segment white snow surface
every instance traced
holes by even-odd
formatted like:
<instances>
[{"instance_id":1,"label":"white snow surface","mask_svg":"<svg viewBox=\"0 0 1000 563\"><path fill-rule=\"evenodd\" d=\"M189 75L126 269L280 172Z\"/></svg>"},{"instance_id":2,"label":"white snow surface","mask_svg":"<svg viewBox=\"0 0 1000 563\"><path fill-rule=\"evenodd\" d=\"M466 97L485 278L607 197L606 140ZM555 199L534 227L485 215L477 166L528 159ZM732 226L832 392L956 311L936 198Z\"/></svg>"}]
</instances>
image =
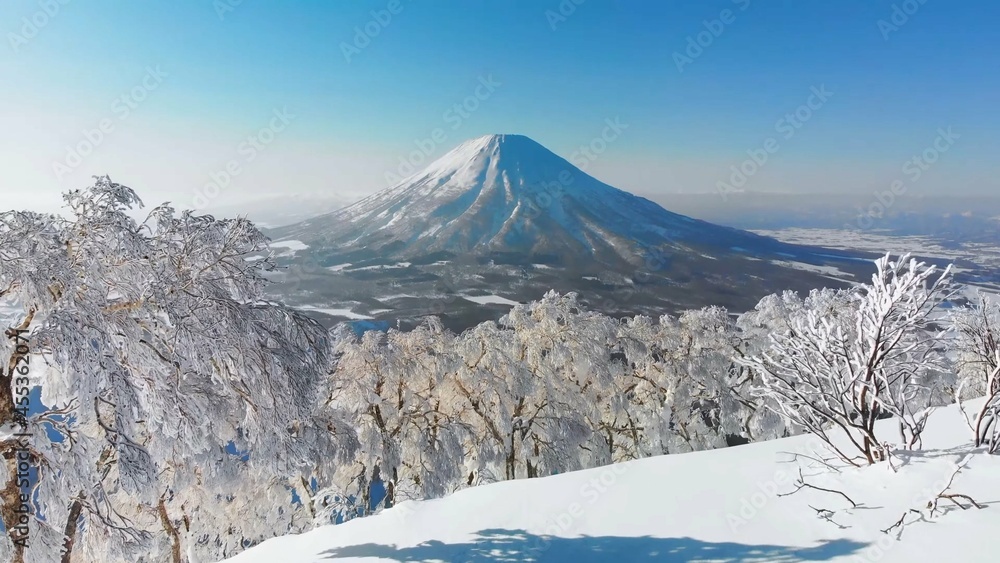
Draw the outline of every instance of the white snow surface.
<instances>
[{"instance_id":1,"label":"white snow surface","mask_svg":"<svg viewBox=\"0 0 1000 563\"><path fill-rule=\"evenodd\" d=\"M409 262L399 262L399 263L388 265L378 265L352 268L351 271L380 270L392 269L407 268L413 265Z\"/></svg>"},{"instance_id":2,"label":"white snow surface","mask_svg":"<svg viewBox=\"0 0 1000 563\"><path fill-rule=\"evenodd\" d=\"M285 248L294 251L304 250L310 248L306 244L300 241L296 240L285 240L283 241L271 242L269 246L272 248Z\"/></svg>"},{"instance_id":3,"label":"white snow surface","mask_svg":"<svg viewBox=\"0 0 1000 563\"><path fill-rule=\"evenodd\" d=\"M463 295L462 297L467 300L480 304L493 304L508 305L512 306L520 304L519 303L503 297L495 295L473 296L467 296Z\"/></svg>"},{"instance_id":4,"label":"white snow surface","mask_svg":"<svg viewBox=\"0 0 1000 563\"><path fill-rule=\"evenodd\" d=\"M1000 457L971 451L971 432L954 405L933 413L924 436L923 451L898 453L895 472L886 462L871 467L830 470L801 456L827 455L813 436L802 436L727 449L666 456L537 479L510 481L463 490L443 499L402 503L375 516L267 541L229 560L234 563L349 561L591 562L595 561L760 562L832 561L837 562L996 561L995 535L1000 520ZM948 492L969 495L986 508L962 510L942 500L941 510L932 516L925 505L945 487L959 463L964 465ZM859 505L855 509L842 495L806 488L788 496L777 496L794 491L800 468L808 484L842 492ZM881 421L884 436L895 436L895 420ZM906 513L906 525L883 534ZM821 518L819 510L832 510L831 521ZM981 402L971 402L965 408L971 413Z\"/></svg>"},{"instance_id":5,"label":"white snow surface","mask_svg":"<svg viewBox=\"0 0 1000 563\"><path fill-rule=\"evenodd\" d=\"M371 319L372 317L354 312L350 309L342 308L328 308L304 305L296 307L301 310L313 311L334 316L345 317L354 320L358 320Z\"/></svg>"}]
</instances>

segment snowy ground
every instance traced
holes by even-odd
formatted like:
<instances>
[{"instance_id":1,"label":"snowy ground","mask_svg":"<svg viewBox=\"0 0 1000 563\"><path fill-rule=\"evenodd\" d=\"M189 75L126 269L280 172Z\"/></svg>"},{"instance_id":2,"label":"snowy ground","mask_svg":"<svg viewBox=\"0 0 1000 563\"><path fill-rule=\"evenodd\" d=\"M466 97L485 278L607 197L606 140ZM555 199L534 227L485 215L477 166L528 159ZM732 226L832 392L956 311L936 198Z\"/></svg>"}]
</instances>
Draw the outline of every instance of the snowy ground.
<instances>
[{"instance_id":1,"label":"snowy ground","mask_svg":"<svg viewBox=\"0 0 1000 563\"><path fill-rule=\"evenodd\" d=\"M377 516L323 528L301 535L273 539L229 560L233 563L336 561L592 562L596 561L759 562L836 561L996 561L995 534L1000 522L1000 456L969 454L971 433L956 407L935 412L924 435L924 451L898 455L896 473L886 464L858 469L830 470L801 457L824 455L815 438L805 436L727 449L661 457L540 479L506 482L465 490L444 499L403 503ZM945 487L960 462L966 468L956 476L950 492L968 494L986 508L962 510L942 500L935 515L925 505ZM850 501L839 494L805 488L789 496L778 495L794 491L800 468L808 484L846 493ZM896 437L894 422L882 421L886 439ZM905 514L905 525L883 534Z\"/></svg>"},{"instance_id":2,"label":"snowy ground","mask_svg":"<svg viewBox=\"0 0 1000 563\"><path fill-rule=\"evenodd\" d=\"M909 253L931 259L937 259L937 263L942 266L955 261L967 261L978 266L979 272L957 267L955 272L984 273L969 281L980 287L995 288L999 285L994 275L1000 268L1000 247L993 243L961 240L945 241L939 238L913 235L909 236L894 235L876 231L855 231L832 229L818 229L788 228L777 230L755 230L757 234L774 238L789 243L839 249L865 251L881 254L890 252L894 255Z\"/></svg>"},{"instance_id":3,"label":"snowy ground","mask_svg":"<svg viewBox=\"0 0 1000 563\"><path fill-rule=\"evenodd\" d=\"M298 306L299 309L306 311L313 311L337 317L344 317L353 320L360 320L371 319L371 316L353 312L350 308L330 308L318 307L307 305Z\"/></svg>"},{"instance_id":4,"label":"snowy ground","mask_svg":"<svg viewBox=\"0 0 1000 563\"><path fill-rule=\"evenodd\" d=\"M288 250L295 251L304 250L310 248L306 244L300 241L294 240L288 240L284 241L272 242L268 245L273 249L283 248Z\"/></svg>"},{"instance_id":5,"label":"snowy ground","mask_svg":"<svg viewBox=\"0 0 1000 563\"><path fill-rule=\"evenodd\" d=\"M462 295L463 298L479 304L496 304L513 306L518 304L518 302L495 295L474 296Z\"/></svg>"}]
</instances>

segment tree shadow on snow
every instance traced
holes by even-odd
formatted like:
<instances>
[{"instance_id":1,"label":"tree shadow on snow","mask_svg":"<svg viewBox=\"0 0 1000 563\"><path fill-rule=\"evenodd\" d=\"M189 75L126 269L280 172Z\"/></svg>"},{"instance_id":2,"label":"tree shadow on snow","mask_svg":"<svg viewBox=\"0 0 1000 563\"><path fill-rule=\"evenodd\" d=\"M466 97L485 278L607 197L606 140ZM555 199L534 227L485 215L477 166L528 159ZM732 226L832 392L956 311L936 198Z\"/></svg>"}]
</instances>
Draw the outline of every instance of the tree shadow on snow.
<instances>
[{"instance_id":1,"label":"tree shadow on snow","mask_svg":"<svg viewBox=\"0 0 1000 563\"><path fill-rule=\"evenodd\" d=\"M585 563L600 562L688 562L707 561L723 563L750 562L764 562L785 563L828 560L858 552L867 545L849 540L832 540L811 548L707 542L690 538L616 537L593 537L565 538L534 535L521 530L490 529L479 532L477 539L471 542L448 544L433 540L413 547L397 548L390 545L366 544L331 549L321 554L328 559L352 557L368 557L407 562L432 560L469 563L510 562Z\"/></svg>"},{"instance_id":2,"label":"tree shadow on snow","mask_svg":"<svg viewBox=\"0 0 1000 563\"><path fill-rule=\"evenodd\" d=\"M892 452L893 463L897 469L919 462L924 462L937 459L946 458L960 458L970 453L972 449L972 442L970 439L967 444L963 444L949 448L945 448L921 450L914 450L896 451Z\"/></svg>"}]
</instances>

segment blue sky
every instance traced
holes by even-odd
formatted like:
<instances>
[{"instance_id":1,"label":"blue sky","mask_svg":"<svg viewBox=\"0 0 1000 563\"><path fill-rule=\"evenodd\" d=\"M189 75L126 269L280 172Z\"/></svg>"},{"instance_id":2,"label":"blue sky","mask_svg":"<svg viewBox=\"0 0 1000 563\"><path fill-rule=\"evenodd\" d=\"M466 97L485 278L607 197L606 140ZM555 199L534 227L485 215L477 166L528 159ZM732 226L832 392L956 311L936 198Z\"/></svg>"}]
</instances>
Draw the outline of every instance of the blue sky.
<instances>
[{"instance_id":1,"label":"blue sky","mask_svg":"<svg viewBox=\"0 0 1000 563\"><path fill-rule=\"evenodd\" d=\"M903 1L701 0L673 1L553 0L471 1L387 0L356 2L237 0L5 0L0 7L0 119L7 124L0 145L0 192L19 206L55 202L59 190L84 185L91 174L107 173L136 187L147 200L173 199L182 207L234 161L238 166L216 199L225 202L281 191L363 194L386 187L386 175L439 128L445 133L428 151L432 160L465 139L496 132L527 134L564 157L600 136L608 118L628 125L587 170L608 183L636 192L711 191L770 137L781 145L746 183L748 190L870 193L888 186L910 158L933 146L938 129L950 127L959 138L912 188L915 193L997 193L996 132L1000 130L1000 35L994 30L1000 7L991 1ZM776 122L808 102L812 87L832 92L787 139L776 131ZM282 128L264 134L273 141L248 150L245 139L276 123ZM75 160L69 154L82 143L87 154ZM106 120L107 134L86 136ZM453 106L464 103L476 110L457 114ZM142 97L123 107L121 95ZM291 118L275 123L275 111Z\"/></svg>"}]
</instances>

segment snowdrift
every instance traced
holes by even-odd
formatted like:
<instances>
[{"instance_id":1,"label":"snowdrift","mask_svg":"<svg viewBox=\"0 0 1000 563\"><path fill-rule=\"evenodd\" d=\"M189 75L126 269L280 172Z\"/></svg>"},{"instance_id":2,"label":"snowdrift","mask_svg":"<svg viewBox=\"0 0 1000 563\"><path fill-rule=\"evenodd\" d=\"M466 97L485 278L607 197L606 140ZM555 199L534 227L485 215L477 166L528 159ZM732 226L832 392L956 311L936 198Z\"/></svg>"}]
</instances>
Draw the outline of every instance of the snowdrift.
<instances>
[{"instance_id":1,"label":"snowdrift","mask_svg":"<svg viewBox=\"0 0 1000 563\"><path fill-rule=\"evenodd\" d=\"M971 431L956 406L940 409L932 415L919 452L897 452L891 462L863 468L830 467L811 459L832 457L813 436L802 436L720 450L660 457L545 478L504 482L462 491L443 499L403 503L378 515L293 536L274 538L227 561L238 563L346 561L587 562L598 561L759 562L836 561L995 561L988 548L1000 522L1000 457L972 450ZM940 498L934 510L929 505L946 488L947 493L972 497ZM881 420L886 436L894 435L895 420ZM972 401L964 409L969 413L980 405Z\"/></svg>"}]
</instances>

